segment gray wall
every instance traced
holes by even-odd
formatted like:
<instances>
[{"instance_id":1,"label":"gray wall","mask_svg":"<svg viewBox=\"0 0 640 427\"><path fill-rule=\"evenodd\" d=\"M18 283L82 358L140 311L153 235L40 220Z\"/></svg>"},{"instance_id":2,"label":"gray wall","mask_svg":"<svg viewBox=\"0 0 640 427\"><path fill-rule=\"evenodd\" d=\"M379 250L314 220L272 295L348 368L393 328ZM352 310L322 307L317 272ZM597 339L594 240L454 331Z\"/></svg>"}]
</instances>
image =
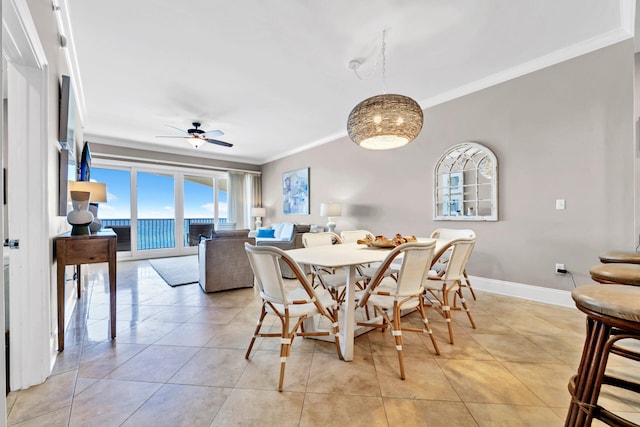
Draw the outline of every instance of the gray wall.
<instances>
[{"instance_id":1,"label":"gray wall","mask_svg":"<svg viewBox=\"0 0 640 427\"><path fill-rule=\"evenodd\" d=\"M391 235L397 233L427 236L438 227L471 228L477 232L478 241L468 269L472 275L565 290L573 288L571 277L554 274L554 263L564 263L578 284L590 282L588 268L598 262L597 254L613 248L633 250L635 246L634 215L633 79L634 75L633 43L629 40L425 110L425 125L417 140L401 149L384 152L366 151L345 138L263 165L263 203L267 210L265 224L282 221L325 224L327 219L319 217L319 204L325 201L342 201L344 215L336 219L338 230L364 228L378 234ZM499 161L499 222L432 221L432 178L434 166L441 154L450 146L463 141L474 141L484 144L494 151ZM302 167L310 167L310 215L282 215L281 173ZM566 210L555 210L555 199L566 199ZM343 106L346 118L351 106Z\"/></svg>"}]
</instances>

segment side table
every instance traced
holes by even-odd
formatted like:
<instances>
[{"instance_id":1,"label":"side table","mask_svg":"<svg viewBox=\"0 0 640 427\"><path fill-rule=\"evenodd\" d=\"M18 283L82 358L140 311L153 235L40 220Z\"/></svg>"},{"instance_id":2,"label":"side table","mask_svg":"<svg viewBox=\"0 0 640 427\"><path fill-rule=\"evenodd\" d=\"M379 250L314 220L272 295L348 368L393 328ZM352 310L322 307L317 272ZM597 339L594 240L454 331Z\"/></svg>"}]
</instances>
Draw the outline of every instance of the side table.
<instances>
[{"instance_id":1,"label":"side table","mask_svg":"<svg viewBox=\"0 0 640 427\"><path fill-rule=\"evenodd\" d=\"M57 264L57 293L58 351L64 351L65 307L65 265L77 265L77 297L81 297L81 264L108 262L109 266L110 320L111 339L116 337L116 253L117 235L112 230L108 229L87 235L73 236L68 232L55 237L55 249Z\"/></svg>"}]
</instances>

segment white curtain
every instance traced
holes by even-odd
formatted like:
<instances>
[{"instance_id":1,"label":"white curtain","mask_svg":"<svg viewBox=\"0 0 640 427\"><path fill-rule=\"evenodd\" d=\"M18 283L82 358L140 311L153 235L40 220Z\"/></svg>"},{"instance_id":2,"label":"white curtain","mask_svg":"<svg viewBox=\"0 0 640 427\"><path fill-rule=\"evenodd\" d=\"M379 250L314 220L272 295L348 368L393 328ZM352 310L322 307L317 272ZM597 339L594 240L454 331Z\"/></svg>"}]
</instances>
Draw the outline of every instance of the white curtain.
<instances>
[{"instance_id":1,"label":"white curtain","mask_svg":"<svg viewBox=\"0 0 640 427\"><path fill-rule=\"evenodd\" d=\"M252 223L253 219L251 211L253 207L262 207L262 197L261 174L234 172L229 172L228 208L229 222L236 222L236 229L252 228Z\"/></svg>"},{"instance_id":2,"label":"white curtain","mask_svg":"<svg viewBox=\"0 0 640 427\"><path fill-rule=\"evenodd\" d=\"M249 180L250 191L249 193L251 197L250 203L251 207L262 207L262 196L261 179L261 175L257 174L252 174L248 176Z\"/></svg>"},{"instance_id":3,"label":"white curtain","mask_svg":"<svg viewBox=\"0 0 640 427\"><path fill-rule=\"evenodd\" d=\"M229 172L228 210L229 222L236 222L236 229L242 229L247 228L248 221L245 218L245 205L246 207L245 198L245 174L241 172Z\"/></svg>"}]
</instances>

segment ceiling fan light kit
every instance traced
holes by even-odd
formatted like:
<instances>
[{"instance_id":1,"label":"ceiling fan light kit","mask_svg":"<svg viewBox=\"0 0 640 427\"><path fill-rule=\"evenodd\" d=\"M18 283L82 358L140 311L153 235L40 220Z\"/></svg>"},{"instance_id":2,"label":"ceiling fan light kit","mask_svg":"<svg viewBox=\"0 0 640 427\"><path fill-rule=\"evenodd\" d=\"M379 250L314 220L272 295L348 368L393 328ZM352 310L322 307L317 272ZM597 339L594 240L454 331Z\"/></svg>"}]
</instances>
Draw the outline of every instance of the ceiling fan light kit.
<instances>
[{"instance_id":1,"label":"ceiling fan light kit","mask_svg":"<svg viewBox=\"0 0 640 427\"><path fill-rule=\"evenodd\" d=\"M204 144L204 140L200 138L196 137L189 137L191 138L186 138L189 143L196 149L197 149Z\"/></svg>"},{"instance_id":2,"label":"ceiling fan light kit","mask_svg":"<svg viewBox=\"0 0 640 427\"><path fill-rule=\"evenodd\" d=\"M347 129L350 139L361 147L372 150L385 150L399 148L413 141L421 131L424 119L422 109L416 101L409 97L402 95L386 93L368 98L356 105L349 114L347 122ZM383 80L386 86L386 59L385 55L386 45L385 39L386 29L382 38L382 70ZM357 68L361 65L361 60L351 60L349 66L360 80Z\"/></svg>"}]
</instances>

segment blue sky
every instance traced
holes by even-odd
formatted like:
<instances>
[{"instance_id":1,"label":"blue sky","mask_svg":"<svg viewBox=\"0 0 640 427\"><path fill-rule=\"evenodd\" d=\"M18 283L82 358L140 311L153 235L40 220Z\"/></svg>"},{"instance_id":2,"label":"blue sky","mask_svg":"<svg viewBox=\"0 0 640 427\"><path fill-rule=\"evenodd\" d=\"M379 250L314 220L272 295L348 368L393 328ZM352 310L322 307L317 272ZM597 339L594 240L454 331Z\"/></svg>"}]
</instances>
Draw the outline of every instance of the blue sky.
<instances>
[{"instance_id":1,"label":"blue sky","mask_svg":"<svg viewBox=\"0 0 640 427\"><path fill-rule=\"evenodd\" d=\"M137 184L138 188L138 218L175 218L175 206L174 181L172 176L138 172ZM130 180L129 171L97 168L91 168L90 173L91 180L107 184L107 203L100 205L98 212L100 218L130 218L131 207L130 198ZM184 218L213 218L213 191L209 186L185 180L185 199ZM219 209L220 216L224 218L227 216L227 192L220 192Z\"/></svg>"}]
</instances>

